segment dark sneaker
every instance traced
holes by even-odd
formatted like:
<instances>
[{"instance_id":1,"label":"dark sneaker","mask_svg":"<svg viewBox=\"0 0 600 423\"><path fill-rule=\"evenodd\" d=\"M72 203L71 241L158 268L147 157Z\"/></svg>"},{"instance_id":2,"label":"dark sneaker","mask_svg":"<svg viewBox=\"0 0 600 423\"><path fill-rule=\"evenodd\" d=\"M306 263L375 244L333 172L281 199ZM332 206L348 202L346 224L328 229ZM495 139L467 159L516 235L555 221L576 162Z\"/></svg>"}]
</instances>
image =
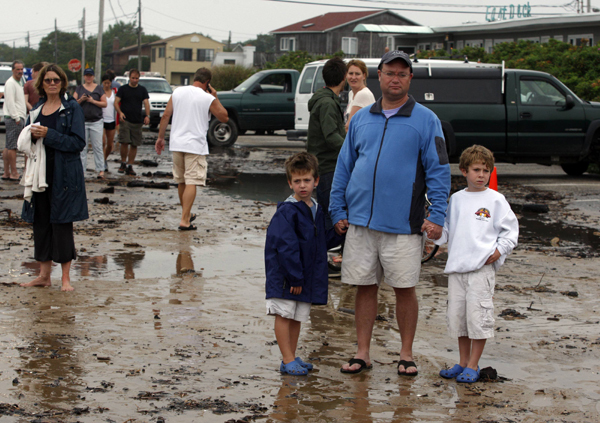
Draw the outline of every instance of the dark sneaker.
<instances>
[{"instance_id":1,"label":"dark sneaker","mask_svg":"<svg viewBox=\"0 0 600 423\"><path fill-rule=\"evenodd\" d=\"M124 173L126 169L126 164L123 162L122 162L118 170L118 173Z\"/></svg>"},{"instance_id":2,"label":"dark sneaker","mask_svg":"<svg viewBox=\"0 0 600 423\"><path fill-rule=\"evenodd\" d=\"M136 174L132 167L132 165L128 165L126 169L125 174L131 176L136 176Z\"/></svg>"}]
</instances>

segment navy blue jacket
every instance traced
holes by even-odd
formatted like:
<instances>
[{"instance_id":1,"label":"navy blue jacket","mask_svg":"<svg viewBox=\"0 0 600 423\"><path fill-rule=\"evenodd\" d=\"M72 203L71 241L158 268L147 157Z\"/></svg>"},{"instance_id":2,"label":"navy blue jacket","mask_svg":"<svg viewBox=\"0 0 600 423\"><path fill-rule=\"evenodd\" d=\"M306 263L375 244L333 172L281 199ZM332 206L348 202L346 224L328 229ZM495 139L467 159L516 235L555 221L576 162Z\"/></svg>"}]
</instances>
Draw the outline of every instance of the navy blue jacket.
<instances>
[{"instance_id":1,"label":"navy blue jacket","mask_svg":"<svg viewBox=\"0 0 600 423\"><path fill-rule=\"evenodd\" d=\"M265 248L266 298L278 298L311 303L317 305L327 304L328 296L328 277L327 250L340 244L344 238L335 233L334 229L325 231L325 217L321 207L317 207L316 217L313 221L311 209L301 200L300 202L284 202L278 203L277 210L268 227ZM290 286L302 286L302 291L298 296L290 293Z\"/></svg>"},{"instance_id":2,"label":"navy blue jacket","mask_svg":"<svg viewBox=\"0 0 600 423\"><path fill-rule=\"evenodd\" d=\"M49 128L46 136L43 141L44 145L55 148L54 172L51 203L50 223L58 224L84 220L88 218L88 211L83 169L79 153L85 148L85 129L83 112L76 100L69 96L68 98L61 98L62 103L57 120L56 128ZM25 201L23 207L22 218L29 223L33 223L34 213L34 196L31 202ZM36 108L31 111L26 123L27 126L36 119L46 99L42 97Z\"/></svg>"}]
</instances>

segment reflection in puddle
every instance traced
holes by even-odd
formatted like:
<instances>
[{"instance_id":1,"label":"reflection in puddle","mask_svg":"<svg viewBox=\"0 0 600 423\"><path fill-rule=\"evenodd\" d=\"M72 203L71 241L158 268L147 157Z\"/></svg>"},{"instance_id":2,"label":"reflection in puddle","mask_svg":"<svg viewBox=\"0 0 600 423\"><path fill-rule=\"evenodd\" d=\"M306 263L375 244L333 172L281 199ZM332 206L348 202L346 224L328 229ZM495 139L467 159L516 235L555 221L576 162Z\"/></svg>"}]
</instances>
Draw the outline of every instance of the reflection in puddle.
<instances>
[{"instance_id":1,"label":"reflection in puddle","mask_svg":"<svg viewBox=\"0 0 600 423\"><path fill-rule=\"evenodd\" d=\"M223 194L236 198L248 199L257 201L272 202L276 203L285 200L291 193L285 174L241 174L234 178L218 179L211 184L211 188L217 189Z\"/></svg>"},{"instance_id":2,"label":"reflection in puddle","mask_svg":"<svg viewBox=\"0 0 600 423\"><path fill-rule=\"evenodd\" d=\"M151 249L131 251L119 251L111 255L93 256L81 256L72 264L72 277L98 277L115 280L125 279L172 278L189 278L212 277L216 275L233 275L245 270L262 268L262 261L258 261L251 255L246 254L243 248L232 248L231 244L201 247L192 247L177 254L170 251L156 250ZM24 262L20 265L34 276L39 274L39 262ZM60 279L61 274L60 266L53 263L52 277ZM196 263L202 263L195 271Z\"/></svg>"}]
</instances>

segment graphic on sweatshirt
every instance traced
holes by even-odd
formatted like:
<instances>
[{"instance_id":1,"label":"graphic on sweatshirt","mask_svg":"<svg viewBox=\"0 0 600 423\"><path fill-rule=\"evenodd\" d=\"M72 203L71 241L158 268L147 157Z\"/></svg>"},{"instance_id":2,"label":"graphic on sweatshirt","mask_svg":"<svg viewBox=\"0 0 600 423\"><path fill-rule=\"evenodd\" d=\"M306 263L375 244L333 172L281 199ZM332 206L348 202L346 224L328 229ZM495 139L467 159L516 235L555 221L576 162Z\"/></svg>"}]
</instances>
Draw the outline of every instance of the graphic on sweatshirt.
<instances>
[{"instance_id":1,"label":"graphic on sweatshirt","mask_svg":"<svg viewBox=\"0 0 600 423\"><path fill-rule=\"evenodd\" d=\"M475 214L477 217L478 215L478 220L486 220L486 221L491 218L491 214L489 210L485 208L479 208Z\"/></svg>"}]
</instances>

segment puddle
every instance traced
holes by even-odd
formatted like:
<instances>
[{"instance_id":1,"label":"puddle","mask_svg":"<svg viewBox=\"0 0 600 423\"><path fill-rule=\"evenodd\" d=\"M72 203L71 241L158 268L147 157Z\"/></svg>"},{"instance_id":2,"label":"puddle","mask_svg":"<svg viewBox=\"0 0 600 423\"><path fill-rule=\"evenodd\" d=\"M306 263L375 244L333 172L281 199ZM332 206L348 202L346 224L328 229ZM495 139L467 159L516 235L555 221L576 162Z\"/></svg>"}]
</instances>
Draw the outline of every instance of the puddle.
<instances>
[{"instance_id":1,"label":"puddle","mask_svg":"<svg viewBox=\"0 0 600 423\"><path fill-rule=\"evenodd\" d=\"M187 250L176 253L169 251L148 249L144 251L122 252L107 255L89 256L80 256L73 262L71 274L79 279L87 277L100 277L104 279L121 280L159 278L208 277L236 275L241 272L254 270L262 268L263 263L251 254L241 247L232 249L230 244L224 244L219 246L201 247L191 247ZM39 274L39 262L25 262L20 265L33 276ZM52 278L61 278L61 269L59 265L53 265Z\"/></svg>"},{"instance_id":2,"label":"puddle","mask_svg":"<svg viewBox=\"0 0 600 423\"><path fill-rule=\"evenodd\" d=\"M600 236L594 235L597 229L565 225L559 222L546 222L540 219L538 214L523 213L519 220L519 226L520 232L519 237L519 241L523 243L538 245L545 247L552 247L551 241L555 238L559 238L559 247L571 249L581 248L585 247L588 253L596 254L600 247Z\"/></svg>"},{"instance_id":3,"label":"puddle","mask_svg":"<svg viewBox=\"0 0 600 423\"><path fill-rule=\"evenodd\" d=\"M292 192L287 182L285 174L251 174L243 173L234 178L218 178L212 183L210 187L217 190L226 195L235 198L275 203L285 200Z\"/></svg>"}]
</instances>

